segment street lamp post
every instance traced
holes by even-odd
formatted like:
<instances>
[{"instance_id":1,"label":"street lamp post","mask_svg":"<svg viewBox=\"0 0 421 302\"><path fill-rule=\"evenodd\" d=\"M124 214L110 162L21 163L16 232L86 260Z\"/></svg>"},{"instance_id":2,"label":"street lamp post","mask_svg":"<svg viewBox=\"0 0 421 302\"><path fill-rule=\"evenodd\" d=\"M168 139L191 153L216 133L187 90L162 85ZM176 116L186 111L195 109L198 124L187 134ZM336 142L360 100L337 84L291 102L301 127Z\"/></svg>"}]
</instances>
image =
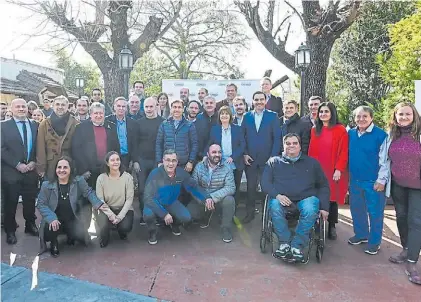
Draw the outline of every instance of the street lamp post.
<instances>
[{"instance_id":1,"label":"street lamp post","mask_svg":"<svg viewBox=\"0 0 421 302\"><path fill-rule=\"evenodd\" d=\"M300 116L303 116L304 112L304 105L305 99L304 101L305 95L305 72L311 61L311 49L307 46L303 42L295 52L295 68L299 70L300 70L301 81L300 90Z\"/></svg>"},{"instance_id":2,"label":"street lamp post","mask_svg":"<svg viewBox=\"0 0 421 302\"><path fill-rule=\"evenodd\" d=\"M126 47L128 46L124 46L124 48L120 51L119 58L119 67L122 72L123 72L124 76L124 95L126 99L128 99L129 89L129 76L133 67L133 55L131 51Z\"/></svg>"},{"instance_id":3,"label":"street lamp post","mask_svg":"<svg viewBox=\"0 0 421 302\"><path fill-rule=\"evenodd\" d=\"M78 88L79 98L80 98L82 94L82 90L84 87L84 79L80 77L77 77L76 80L76 87Z\"/></svg>"}]
</instances>

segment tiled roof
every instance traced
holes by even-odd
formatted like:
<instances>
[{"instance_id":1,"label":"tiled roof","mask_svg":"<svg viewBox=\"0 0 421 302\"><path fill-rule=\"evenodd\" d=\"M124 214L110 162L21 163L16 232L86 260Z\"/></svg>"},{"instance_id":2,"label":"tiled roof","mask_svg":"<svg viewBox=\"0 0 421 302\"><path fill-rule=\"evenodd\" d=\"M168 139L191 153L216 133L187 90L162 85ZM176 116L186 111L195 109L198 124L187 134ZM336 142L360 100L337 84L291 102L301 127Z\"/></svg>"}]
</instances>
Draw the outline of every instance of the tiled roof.
<instances>
[{"instance_id":1,"label":"tiled roof","mask_svg":"<svg viewBox=\"0 0 421 302\"><path fill-rule=\"evenodd\" d=\"M15 81L4 78L1 78L0 83L0 89L2 93L8 93L18 95L37 95L37 93L29 90L25 87L24 87L20 81Z\"/></svg>"}]
</instances>

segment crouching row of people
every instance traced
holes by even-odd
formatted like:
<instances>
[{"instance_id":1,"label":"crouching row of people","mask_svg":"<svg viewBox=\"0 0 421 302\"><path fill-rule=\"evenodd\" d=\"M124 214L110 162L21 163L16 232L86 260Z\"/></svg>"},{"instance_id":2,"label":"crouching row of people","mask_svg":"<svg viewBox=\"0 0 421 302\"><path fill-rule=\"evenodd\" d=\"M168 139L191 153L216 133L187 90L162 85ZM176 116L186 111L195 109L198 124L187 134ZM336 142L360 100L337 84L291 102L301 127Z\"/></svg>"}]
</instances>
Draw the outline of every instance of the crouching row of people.
<instances>
[{"instance_id":1,"label":"crouching row of people","mask_svg":"<svg viewBox=\"0 0 421 302\"><path fill-rule=\"evenodd\" d=\"M125 172L118 152L111 151L105 157L105 172L97 178L96 192L89 186L83 176L75 176L75 170L72 160L65 156L60 159L56 165L54 181L46 181L42 184L37 203L37 207L42 217L40 232L41 254L48 249L46 243L50 241L50 254L56 258L59 254L58 234L67 234L67 243L72 246L77 241L85 245L90 242L90 238L82 211L83 200L88 200L92 206L95 219L99 226L100 247L106 247L109 242L111 228L115 228L122 240L127 239L127 234L132 231L134 213L133 206L134 191L133 178L129 173ZM232 170L221 161L222 157L221 147L215 144L210 146L207 156L204 160L196 165L192 176L179 166L177 156L174 150L165 150L163 157L163 164L151 172L147 180L143 199L145 204L143 214L143 218L147 225L150 244L157 244L157 219L164 221L166 225L170 226L174 235L180 235L180 225L188 223L193 219L199 221L202 228L209 225L209 214L215 210L222 215L221 235L224 242L232 242L231 226L235 211L235 201L234 196L236 189ZM189 203L182 203L179 198L182 190L189 192L193 198Z\"/></svg>"}]
</instances>

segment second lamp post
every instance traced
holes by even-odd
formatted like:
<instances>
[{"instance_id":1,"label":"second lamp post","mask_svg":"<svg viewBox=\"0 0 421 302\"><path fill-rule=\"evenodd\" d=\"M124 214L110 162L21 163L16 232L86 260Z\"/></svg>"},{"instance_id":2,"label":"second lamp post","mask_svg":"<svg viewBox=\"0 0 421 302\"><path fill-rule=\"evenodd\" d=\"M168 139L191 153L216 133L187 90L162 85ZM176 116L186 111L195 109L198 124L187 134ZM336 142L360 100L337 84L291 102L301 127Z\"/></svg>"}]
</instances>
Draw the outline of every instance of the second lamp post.
<instances>
[{"instance_id":1,"label":"second lamp post","mask_svg":"<svg viewBox=\"0 0 421 302\"><path fill-rule=\"evenodd\" d=\"M300 90L300 116L304 116L304 102L307 100L304 100L305 96L305 72L311 61L311 49L307 46L303 42L295 52L295 68L299 70L300 70L301 81Z\"/></svg>"},{"instance_id":2,"label":"second lamp post","mask_svg":"<svg viewBox=\"0 0 421 302\"><path fill-rule=\"evenodd\" d=\"M124 96L127 100L128 99L129 89L129 77L131 72L133 68L133 55L131 51L126 47L128 46L124 46L119 55L119 67L122 72L123 72L124 76Z\"/></svg>"}]
</instances>

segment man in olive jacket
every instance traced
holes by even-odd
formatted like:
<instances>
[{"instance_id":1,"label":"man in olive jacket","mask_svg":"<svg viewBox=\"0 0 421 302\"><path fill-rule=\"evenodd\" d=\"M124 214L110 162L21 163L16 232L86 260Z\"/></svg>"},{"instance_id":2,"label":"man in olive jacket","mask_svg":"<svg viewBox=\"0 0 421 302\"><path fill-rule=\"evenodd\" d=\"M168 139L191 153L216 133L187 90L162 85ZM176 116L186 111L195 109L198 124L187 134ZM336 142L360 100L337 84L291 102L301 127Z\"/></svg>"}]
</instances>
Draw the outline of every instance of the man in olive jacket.
<instances>
[{"instance_id":1,"label":"man in olive jacket","mask_svg":"<svg viewBox=\"0 0 421 302\"><path fill-rule=\"evenodd\" d=\"M69 112L68 108L69 100L64 96L58 96L53 101L53 113L47 118L40 123L38 130L36 155L37 163L37 171L42 178L46 174L46 179L53 180L55 173L55 167L60 157L65 156L70 156L71 154L72 140L76 127L79 123Z\"/></svg>"},{"instance_id":2,"label":"man in olive jacket","mask_svg":"<svg viewBox=\"0 0 421 302\"><path fill-rule=\"evenodd\" d=\"M210 217L206 217L205 213L211 213L216 209L222 211L222 221L221 228L223 241L227 243L232 242L231 226L235 211L235 201L234 196L236 189L233 171L228 165L221 161L222 157L221 146L214 144L209 147L207 155L195 168L192 177L198 184L201 188L205 189L210 198L206 200L204 204L200 202L194 201L189 203L188 208L193 219L201 220L201 228L205 228L209 225Z\"/></svg>"}]
</instances>

